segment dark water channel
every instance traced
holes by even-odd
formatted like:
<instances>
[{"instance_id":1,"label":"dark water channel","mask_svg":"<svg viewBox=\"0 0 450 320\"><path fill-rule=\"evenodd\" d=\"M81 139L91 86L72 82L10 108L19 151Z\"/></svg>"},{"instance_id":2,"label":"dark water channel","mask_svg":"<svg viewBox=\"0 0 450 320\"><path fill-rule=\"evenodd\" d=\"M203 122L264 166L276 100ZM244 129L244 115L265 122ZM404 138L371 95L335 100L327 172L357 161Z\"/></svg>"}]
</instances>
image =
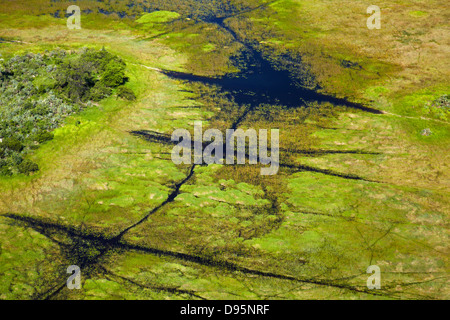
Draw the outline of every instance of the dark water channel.
<instances>
[{"instance_id":1,"label":"dark water channel","mask_svg":"<svg viewBox=\"0 0 450 320\"><path fill-rule=\"evenodd\" d=\"M243 44L245 48L242 53L241 61L245 62L244 66L238 74L231 74L218 78L200 76L191 74L171 71L164 71L164 73L173 78L190 81L198 81L210 85L215 85L220 87L222 91L231 93L234 98L235 102L241 105L248 104L253 107L263 104L281 105L289 107L294 107L307 106L308 102L318 101L318 103L327 102L337 105L341 105L374 113L383 113L378 110L374 109L343 99L320 93L318 91L304 87L298 84L298 79L293 79L291 73L287 70L282 70L274 67L270 61L263 57L261 53L252 47L249 43L245 43L237 37L236 33L226 25L223 18L212 17L202 22L214 23L231 34L235 39Z\"/></svg>"}]
</instances>

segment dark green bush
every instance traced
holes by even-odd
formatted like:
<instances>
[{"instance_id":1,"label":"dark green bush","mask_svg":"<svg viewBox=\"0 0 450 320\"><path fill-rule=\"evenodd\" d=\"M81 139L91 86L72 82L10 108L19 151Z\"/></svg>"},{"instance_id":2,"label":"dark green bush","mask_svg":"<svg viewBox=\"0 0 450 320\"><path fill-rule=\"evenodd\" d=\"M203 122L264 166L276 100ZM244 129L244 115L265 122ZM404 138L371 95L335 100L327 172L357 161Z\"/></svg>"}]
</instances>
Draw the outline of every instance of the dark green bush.
<instances>
[{"instance_id":1,"label":"dark green bush","mask_svg":"<svg viewBox=\"0 0 450 320\"><path fill-rule=\"evenodd\" d=\"M107 97L111 94L112 89L108 87L103 84L103 82L98 81L95 85L90 91L90 99L94 101L99 101Z\"/></svg>"},{"instance_id":2,"label":"dark green bush","mask_svg":"<svg viewBox=\"0 0 450 320\"><path fill-rule=\"evenodd\" d=\"M8 167L4 166L2 167L0 167L0 175L9 176L13 175L12 174L11 170Z\"/></svg>"},{"instance_id":3,"label":"dark green bush","mask_svg":"<svg viewBox=\"0 0 450 320\"><path fill-rule=\"evenodd\" d=\"M81 59L87 64L91 66L97 73L101 73L105 71L108 65L111 61L115 61L121 64L125 67L125 65L120 58L110 53L103 48L100 50L88 49L81 55Z\"/></svg>"},{"instance_id":4,"label":"dark green bush","mask_svg":"<svg viewBox=\"0 0 450 320\"><path fill-rule=\"evenodd\" d=\"M18 169L20 173L24 174L28 174L39 170L39 168L37 164L29 160L24 160L18 165Z\"/></svg>"},{"instance_id":5,"label":"dark green bush","mask_svg":"<svg viewBox=\"0 0 450 320\"><path fill-rule=\"evenodd\" d=\"M122 86L117 88L117 96L124 99L129 100L131 101L136 99L136 97L132 89L129 88L124 86Z\"/></svg>"},{"instance_id":6,"label":"dark green bush","mask_svg":"<svg viewBox=\"0 0 450 320\"><path fill-rule=\"evenodd\" d=\"M54 134L50 132L44 131L39 131L35 136L34 140L40 143L44 143L44 142L52 140L54 138Z\"/></svg>"},{"instance_id":7,"label":"dark green bush","mask_svg":"<svg viewBox=\"0 0 450 320\"><path fill-rule=\"evenodd\" d=\"M1 144L0 145L1 147L14 151L18 152L22 151L24 147L22 143L18 140L14 138L5 138Z\"/></svg>"},{"instance_id":8,"label":"dark green bush","mask_svg":"<svg viewBox=\"0 0 450 320\"><path fill-rule=\"evenodd\" d=\"M59 66L57 76L58 86L63 89L63 90L69 99L75 102L81 101L85 101L88 96L89 91L91 87L93 87L95 83L91 68L85 63L79 59L75 58L74 59L66 61Z\"/></svg>"},{"instance_id":9,"label":"dark green bush","mask_svg":"<svg viewBox=\"0 0 450 320\"><path fill-rule=\"evenodd\" d=\"M124 83L125 81L125 73L124 71L125 67L120 63L114 60L111 60L106 67L105 71L104 72L101 77L101 81L105 86L114 88Z\"/></svg>"}]
</instances>

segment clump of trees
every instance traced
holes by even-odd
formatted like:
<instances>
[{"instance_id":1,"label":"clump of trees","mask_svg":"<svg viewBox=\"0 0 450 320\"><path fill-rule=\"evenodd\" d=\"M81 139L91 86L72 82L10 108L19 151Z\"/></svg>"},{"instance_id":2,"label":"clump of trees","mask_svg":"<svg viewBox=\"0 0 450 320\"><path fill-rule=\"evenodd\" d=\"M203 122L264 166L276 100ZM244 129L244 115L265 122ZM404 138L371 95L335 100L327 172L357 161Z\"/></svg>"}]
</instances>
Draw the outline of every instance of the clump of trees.
<instances>
[{"instance_id":1,"label":"clump of trees","mask_svg":"<svg viewBox=\"0 0 450 320\"><path fill-rule=\"evenodd\" d=\"M128 80L125 74L125 64L120 58L106 50L83 49L77 52L69 52L62 50L57 50L40 54L29 53L15 56L8 60L0 62L0 175L10 175L18 173L23 173L27 174L38 170L38 166L25 158L26 154L35 149L41 144L54 138L51 131L60 126L66 117L83 109L91 106L93 101L98 101L109 96L120 87L117 94L126 98L134 97L134 93L128 88L121 87Z\"/></svg>"}]
</instances>

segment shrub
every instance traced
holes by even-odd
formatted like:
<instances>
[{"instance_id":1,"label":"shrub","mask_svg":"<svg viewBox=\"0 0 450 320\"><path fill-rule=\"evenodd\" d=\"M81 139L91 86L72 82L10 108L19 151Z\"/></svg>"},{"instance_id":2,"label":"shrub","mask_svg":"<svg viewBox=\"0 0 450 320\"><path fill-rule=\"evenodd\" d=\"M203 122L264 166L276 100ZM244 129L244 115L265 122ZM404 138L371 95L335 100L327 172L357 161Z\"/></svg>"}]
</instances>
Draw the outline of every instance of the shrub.
<instances>
[{"instance_id":1,"label":"shrub","mask_svg":"<svg viewBox=\"0 0 450 320\"><path fill-rule=\"evenodd\" d=\"M7 149L12 150L18 152L22 151L24 147L20 141L14 138L5 138L1 144L0 145L1 146Z\"/></svg>"},{"instance_id":2,"label":"shrub","mask_svg":"<svg viewBox=\"0 0 450 320\"><path fill-rule=\"evenodd\" d=\"M90 88L94 86L95 83L93 78L92 71L89 66L84 63L78 59L74 59L65 62L61 64L58 69L57 78L58 83L59 87L63 88L66 93L67 97L71 100L75 102L82 101L86 100L87 93L89 92Z\"/></svg>"},{"instance_id":3,"label":"shrub","mask_svg":"<svg viewBox=\"0 0 450 320\"><path fill-rule=\"evenodd\" d=\"M52 140L54 138L54 134L50 132L44 131L40 131L35 135L34 140L40 143L44 143L44 142Z\"/></svg>"},{"instance_id":4,"label":"shrub","mask_svg":"<svg viewBox=\"0 0 450 320\"><path fill-rule=\"evenodd\" d=\"M440 97L433 102L433 105L439 108L450 109L450 95L447 94Z\"/></svg>"},{"instance_id":5,"label":"shrub","mask_svg":"<svg viewBox=\"0 0 450 320\"><path fill-rule=\"evenodd\" d=\"M447 121L448 117L450 117L450 100L449 95L443 95L437 99L432 102L429 102L425 104L423 108L423 112L426 114L431 115L436 118L440 119L444 121Z\"/></svg>"},{"instance_id":6,"label":"shrub","mask_svg":"<svg viewBox=\"0 0 450 320\"><path fill-rule=\"evenodd\" d=\"M98 81L95 85L90 91L90 99L94 101L99 101L107 97L111 94L112 89L108 87L103 84L103 82Z\"/></svg>"},{"instance_id":7,"label":"shrub","mask_svg":"<svg viewBox=\"0 0 450 320\"><path fill-rule=\"evenodd\" d=\"M39 169L38 165L35 163L29 160L24 160L18 165L18 169L20 173L27 174L38 171Z\"/></svg>"},{"instance_id":8,"label":"shrub","mask_svg":"<svg viewBox=\"0 0 450 320\"><path fill-rule=\"evenodd\" d=\"M0 175L7 176L11 176L12 174L11 170L6 166L2 166L4 167L0 167Z\"/></svg>"},{"instance_id":9,"label":"shrub","mask_svg":"<svg viewBox=\"0 0 450 320\"><path fill-rule=\"evenodd\" d=\"M33 84L36 88L39 94L44 93L52 89L57 85L57 81L53 79L46 76L38 76L33 82Z\"/></svg>"},{"instance_id":10,"label":"shrub","mask_svg":"<svg viewBox=\"0 0 450 320\"><path fill-rule=\"evenodd\" d=\"M125 81L125 77L124 68L123 64L120 63L116 61L112 60L106 67L105 71L104 72L101 77L101 81L105 86L114 88L124 83Z\"/></svg>"},{"instance_id":11,"label":"shrub","mask_svg":"<svg viewBox=\"0 0 450 320\"><path fill-rule=\"evenodd\" d=\"M118 87L117 92L117 96L124 99L129 100L131 101L136 99L136 97L132 89L129 88L124 86L120 86L122 87Z\"/></svg>"},{"instance_id":12,"label":"shrub","mask_svg":"<svg viewBox=\"0 0 450 320\"><path fill-rule=\"evenodd\" d=\"M81 59L87 64L91 66L96 72L101 73L105 71L108 65L111 61L115 61L121 63L125 66L123 62L117 57L107 51L104 48L98 51L93 49L86 49L82 55L81 54Z\"/></svg>"},{"instance_id":13,"label":"shrub","mask_svg":"<svg viewBox=\"0 0 450 320\"><path fill-rule=\"evenodd\" d=\"M46 116L49 112L49 108L47 106L43 105L38 105L33 109L32 110L32 114L42 116Z\"/></svg>"}]
</instances>

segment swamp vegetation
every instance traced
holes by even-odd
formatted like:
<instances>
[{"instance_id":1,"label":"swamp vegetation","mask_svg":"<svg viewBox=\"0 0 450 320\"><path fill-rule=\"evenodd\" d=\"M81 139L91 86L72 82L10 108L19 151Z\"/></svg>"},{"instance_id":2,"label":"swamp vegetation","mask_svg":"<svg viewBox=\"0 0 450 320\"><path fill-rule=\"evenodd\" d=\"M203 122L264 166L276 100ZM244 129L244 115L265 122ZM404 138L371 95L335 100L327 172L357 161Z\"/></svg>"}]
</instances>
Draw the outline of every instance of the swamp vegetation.
<instances>
[{"instance_id":1,"label":"swamp vegetation","mask_svg":"<svg viewBox=\"0 0 450 320\"><path fill-rule=\"evenodd\" d=\"M387 21L400 21L394 27L386 23L375 38L365 26L365 3L361 0L336 6L337 1L176 0L76 1L82 12L81 30L67 30L65 14L69 1L2 1L0 12L1 64L0 123L2 174L0 181L0 299L443 299L448 298L448 245L449 179L448 68L441 62L448 47L448 32L440 26L445 17L438 1L403 6L395 1L389 1ZM201 120L206 127L224 130L231 128L280 129L280 170L276 176L261 176L258 165L173 165L171 134L177 128L192 130L194 121ZM378 290L368 290L366 268L377 264L382 270L382 287ZM67 290L67 266L81 267L82 290Z\"/></svg>"}]
</instances>

